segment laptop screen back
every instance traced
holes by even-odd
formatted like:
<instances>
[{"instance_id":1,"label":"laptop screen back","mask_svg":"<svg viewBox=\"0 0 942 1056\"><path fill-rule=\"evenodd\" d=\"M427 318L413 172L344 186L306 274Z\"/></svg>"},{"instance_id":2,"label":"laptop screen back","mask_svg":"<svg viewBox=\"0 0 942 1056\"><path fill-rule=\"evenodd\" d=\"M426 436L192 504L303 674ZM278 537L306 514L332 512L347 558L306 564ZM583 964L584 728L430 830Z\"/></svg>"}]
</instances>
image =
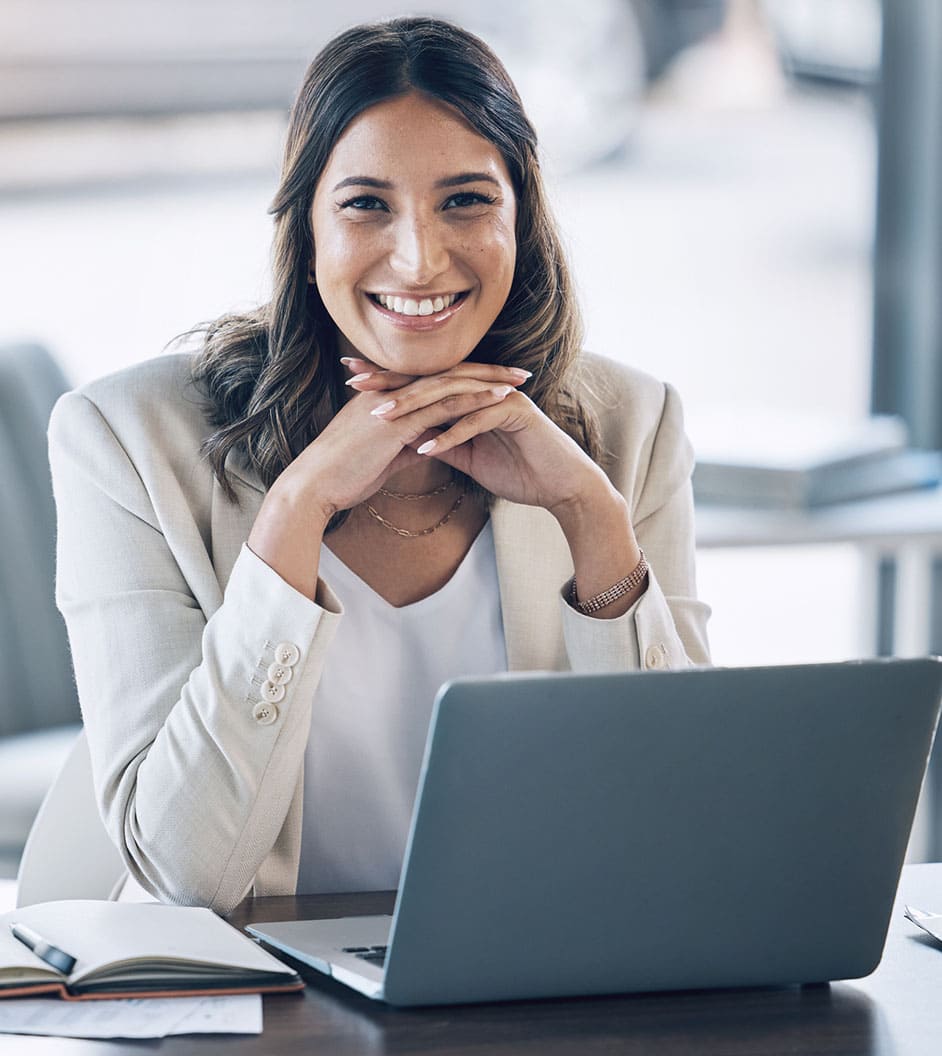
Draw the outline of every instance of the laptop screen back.
<instances>
[{"instance_id":1,"label":"laptop screen back","mask_svg":"<svg viewBox=\"0 0 942 1056\"><path fill-rule=\"evenodd\" d=\"M799 983L862 976L877 965L939 710L942 663L922 659L788 667L603 675L538 675L459 680L443 688L436 703L394 920L385 984L386 1000L403 1004L646 990Z\"/></svg>"}]
</instances>

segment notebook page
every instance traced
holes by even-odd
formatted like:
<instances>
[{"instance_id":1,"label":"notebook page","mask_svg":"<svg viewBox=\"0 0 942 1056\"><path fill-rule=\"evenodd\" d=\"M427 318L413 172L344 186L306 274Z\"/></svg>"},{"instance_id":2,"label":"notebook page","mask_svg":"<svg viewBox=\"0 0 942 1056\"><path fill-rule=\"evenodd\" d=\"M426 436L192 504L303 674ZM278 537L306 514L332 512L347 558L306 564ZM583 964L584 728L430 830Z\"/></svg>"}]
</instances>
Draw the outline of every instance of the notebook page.
<instances>
[{"instance_id":1,"label":"notebook page","mask_svg":"<svg viewBox=\"0 0 942 1056\"><path fill-rule=\"evenodd\" d=\"M69 982L77 983L101 966L115 962L143 959L227 964L245 970L292 974L290 970L208 909L145 903L124 903L87 900L70 900L25 907L3 916L1 928L8 931L10 921L20 921L33 929L46 940L78 959Z\"/></svg>"}]
</instances>

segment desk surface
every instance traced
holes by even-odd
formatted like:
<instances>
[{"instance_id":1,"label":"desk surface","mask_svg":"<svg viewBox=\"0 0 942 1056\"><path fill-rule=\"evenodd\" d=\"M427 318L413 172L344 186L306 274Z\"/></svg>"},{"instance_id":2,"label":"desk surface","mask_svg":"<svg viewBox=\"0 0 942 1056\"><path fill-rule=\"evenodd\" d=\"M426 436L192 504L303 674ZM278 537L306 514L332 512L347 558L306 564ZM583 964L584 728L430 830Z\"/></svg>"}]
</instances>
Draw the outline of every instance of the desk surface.
<instances>
[{"instance_id":1,"label":"desk surface","mask_svg":"<svg viewBox=\"0 0 942 1056\"><path fill-rule=\"evenodd\" d=\"M921 908L942 910L942 864L906 866L883 960L876 973L864 980L821 987L658 994L397 1011L360 996L316 973L306 973L309 984L303 994L269 996L264 999L264 1033L259 1036L190 1036L143 1042L0 1037L0 1053L98 1056L155 1051L189 1056L320 1053L336 1056L401 1053L479 1056L574 1054L721 1054L727 1056L825 1052L832 1054L918 1056L942 1049L942 950L901 916L901 904L907 901ZM294 918L388 912L393 904L391 894L250 899L230 918L237 924Z\"/></svg>"}]
</instances>

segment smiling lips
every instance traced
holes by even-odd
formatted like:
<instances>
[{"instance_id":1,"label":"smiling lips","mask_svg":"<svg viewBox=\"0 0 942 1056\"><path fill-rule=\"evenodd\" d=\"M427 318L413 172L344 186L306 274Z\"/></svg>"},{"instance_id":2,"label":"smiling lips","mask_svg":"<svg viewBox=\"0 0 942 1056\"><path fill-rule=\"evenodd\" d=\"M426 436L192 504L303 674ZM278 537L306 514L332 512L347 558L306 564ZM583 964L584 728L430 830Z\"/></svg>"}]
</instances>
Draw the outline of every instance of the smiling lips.
<instances>
[{"instance_id":1,"label":"smiling lips","mask_svg":"<svg viewBox=\"0 0 942 1056\"><path fill-rule=\"evenodd\" d=\"M436 325L450 318L464 301L467 291L457 293L445 294L419 300L394 295L380 294L368 294L370 301L388 318L398 324L421 329Z\"/></svg>"}]
</instances>

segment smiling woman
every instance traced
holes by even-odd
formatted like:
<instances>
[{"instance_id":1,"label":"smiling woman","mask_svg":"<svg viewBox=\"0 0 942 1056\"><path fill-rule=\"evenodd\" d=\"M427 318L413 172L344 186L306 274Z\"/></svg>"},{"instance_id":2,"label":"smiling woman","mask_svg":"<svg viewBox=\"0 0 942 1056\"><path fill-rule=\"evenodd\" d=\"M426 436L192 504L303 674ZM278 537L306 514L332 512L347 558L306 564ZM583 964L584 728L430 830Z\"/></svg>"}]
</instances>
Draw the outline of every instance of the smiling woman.
<instances>
[{"instance_id":1,"label":"smiling woman","mask_svg":"<svg viewBox=\"0 0 942 1056\"><path fill-rule=\"evenodd\" d=\"M693 462L675 393L661 382L580 351L580 329L566 262L544 197L535 135L505 70L482 41L445 21L417 18L357 27L334 39L311 64L291 114L275 217L273 297L255 312L224 317L190 332L202 345L95 382L59 401L49 433L59 517L58 602L68 626L102 815L134 881L162 899L229 910L249 891L264 894L387 888L397 884L434 693L455 675L534 669L616 670L707 663L706 608L695 597L690 476Z\"/></svg>"}]
</instances>

